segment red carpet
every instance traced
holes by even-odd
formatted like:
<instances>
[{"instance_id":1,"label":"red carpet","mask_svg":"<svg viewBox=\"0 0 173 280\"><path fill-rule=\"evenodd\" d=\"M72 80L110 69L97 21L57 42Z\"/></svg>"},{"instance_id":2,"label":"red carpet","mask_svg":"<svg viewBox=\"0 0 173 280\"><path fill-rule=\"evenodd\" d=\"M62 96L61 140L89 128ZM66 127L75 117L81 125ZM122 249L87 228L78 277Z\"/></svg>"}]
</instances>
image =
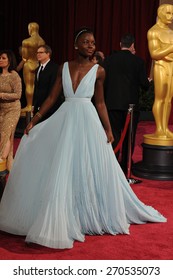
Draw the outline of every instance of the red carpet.
<instances>
[{"instance_id":1,"label":"red carpet","mask_svg":"<svg viewBox=\"0 0 173 280\"><path fill-rule=\"evenodd\" d=\"M142 183L131 186L139 198L145 203L154 207L164 215L168 219L167 223L150 223L143 225L131 225L130 230L130 235L122 235L112 236L108 235L100 236L86 236L86 239L84 243L76 242L74 244L74 248L69 250L57 250L39 246L37 245L28 246L24 241L24 237L16 236L0 232L0 259L3 260L60 260L173 260L173 181L164 181L148 180L142 179ZM134 156L134 161L139 161L141 158L141 154L142 150L141 145L143 139L142 135L153 131L155 125L151 122L140 122L137 133L137 138ZM15 147L16 149L20 140L16 138L15 143Z\"/></svg>"}]
</instances>

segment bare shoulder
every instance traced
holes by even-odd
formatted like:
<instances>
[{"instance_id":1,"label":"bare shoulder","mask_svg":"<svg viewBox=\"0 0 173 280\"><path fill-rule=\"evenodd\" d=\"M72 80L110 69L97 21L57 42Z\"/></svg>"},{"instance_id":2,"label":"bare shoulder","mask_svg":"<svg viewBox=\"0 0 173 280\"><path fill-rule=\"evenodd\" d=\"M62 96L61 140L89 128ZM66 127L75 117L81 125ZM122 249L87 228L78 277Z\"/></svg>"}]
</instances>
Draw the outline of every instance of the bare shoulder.
<instances>
[{"instance_id":1,"label":"bare shoulder","mask_svg":"<svg viewBox=\"0 0 173 280\"><path fill-rule=\"evenodd\" d=\"M67 64L70 69L73 69L75 66L75 61L74 60L72 61L67 61L62 63L59 67L59 70L62 74L62 70L64 66L64 64Z\"/></svg>"},{"instance_id":2,"label":"bare shoulder","mask_svg":"<svg viewBox=\"0 0 173 280\"><path fill-rule=\"evenodd\" d=\"M104 79L105 77L105 69L101 66L99 65L97 72L97 78L100 79Z\"/></svg>"},{"instance_id":3,"label":"bare shoulder","mask_svg":"<svg viewBox=\"0 0 173 280\"><path fill-rule=\"evenodd\" d=\"M70 68L72 68L76 66L76 64L75 60L74 60L67 61L68 64Z\"/></svg>"},{"instance_id":4,"label":"bare shoulder","mask_svg":"<svg viewBox=\"0 0 173 280\"><path fill-rule=\"evenodd\" d=\"M63 62L60 66L59 64L58 71L58 76L61 76L62 75L62 71L64 64Z\"/></svg>"},{"instance_id":5,"label":"bare shoulder","mask_svg":"<svg viewBox=\"0 0 173 280\"><path fill-rule=\"evenodd\" d=\"M70 60L66 62L71 65L72 63L72 65L76 63L76 61L74 60Z\"/></svg>"}]
</instances>

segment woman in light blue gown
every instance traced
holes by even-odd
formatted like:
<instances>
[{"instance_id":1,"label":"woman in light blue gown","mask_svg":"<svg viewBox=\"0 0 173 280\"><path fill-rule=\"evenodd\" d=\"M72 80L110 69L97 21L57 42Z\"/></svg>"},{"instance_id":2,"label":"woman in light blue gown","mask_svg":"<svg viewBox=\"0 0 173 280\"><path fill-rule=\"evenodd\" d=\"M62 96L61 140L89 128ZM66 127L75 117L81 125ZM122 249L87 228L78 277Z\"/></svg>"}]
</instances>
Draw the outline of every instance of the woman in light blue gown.
<instances>
[{"instance_id":1,"label":"woman in light blue gown","mask_svg":"<svg viewBox=\"0 0 173 280\"><path fill-rule=\"evenodd\" d=\"M14 234L26 236L26 242L37 243L52 248L72 248L74 240L84 241L85 234L91 235L108 233L113 235L120 234L129 234L129 225L133 223L138 224L149 222L165 222L166 220L159 212L150 206L147 206L139 200L130 187L117 161L112 148L113 137L104 101L103 84L105 76L104 69L97 64L93 64L90 59L95 50L95 40L92 32L86 28L78 32L75 39L75 47L79 53L76 60L65 63L60 67L54 87L48 98L26 128L26 134L22 138L15 157L14 163L7 182L0 206L0 230ZM63 87L65 101L59 109L48 119L38 124L39 120L55 102ZM95 108L90 100L94 94L95 100Z\"/></svg>"}]
</instances>

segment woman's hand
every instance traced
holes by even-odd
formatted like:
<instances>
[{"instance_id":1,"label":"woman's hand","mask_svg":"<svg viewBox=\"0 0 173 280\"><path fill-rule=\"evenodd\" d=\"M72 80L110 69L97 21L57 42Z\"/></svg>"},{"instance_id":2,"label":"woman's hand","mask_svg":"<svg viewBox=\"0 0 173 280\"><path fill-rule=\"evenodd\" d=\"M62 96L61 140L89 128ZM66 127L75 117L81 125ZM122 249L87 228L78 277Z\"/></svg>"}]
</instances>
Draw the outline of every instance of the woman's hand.
<instances>
[{"instance_id":1,"label":"woman's hand","mask_svg":"<svg viewBox=\"0 0 173 280\"><path fill-rule=\"evenodd\" d=\"M111 130L107 131L108 130L105 130L107 137L107 143L111 143L111 145L114 141L114 138Z\"/></svg>"},{"instance_id":2,"label":"woman's hand","mask_svg":"<svg viewBox=\"0 0 173 280\"><path fill-rule=\"evenodd\" d=\"M34 125L32 121L27 125L27 126L24 132L24 133L28 135L30 130L34 127Z\"/></svg>"}]
</instances>

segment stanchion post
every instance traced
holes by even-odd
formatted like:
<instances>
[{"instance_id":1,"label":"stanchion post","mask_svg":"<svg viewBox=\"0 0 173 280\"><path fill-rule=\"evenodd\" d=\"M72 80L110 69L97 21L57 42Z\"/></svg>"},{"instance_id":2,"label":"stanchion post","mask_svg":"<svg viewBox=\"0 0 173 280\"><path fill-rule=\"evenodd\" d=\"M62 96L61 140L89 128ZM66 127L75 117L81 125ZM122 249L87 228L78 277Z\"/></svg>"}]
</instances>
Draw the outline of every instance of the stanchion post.
<instances>
[{"instance_id":1,"label":"stanchion post","mask_svg":"<svg viewBox=\"0 0 173 280\"><path fill-rule=\"evenodd\" d=\"M134 104L129 104L130 120L129 128L128 137L128 152L127 167L127 179L130 179L131 175L131 170L132 154L132 143L133 131L132 127L133 129L133 112Z\"/></svg>"},{"instance_id":2,"label":"stanchion post","mask_svg":"<svg viewBox=\"0 0 173 280\"><path fill-rule=\"evenodd\" d=\"M131 173L132 157L132 141L134 140L133 137L134 137L133 132L133 112L135 104L129 104L129 109L128 109L130 113L130 123L129 127L128 142L128 151L127 168L127 179L130 185L131 184L137 184L142 182L142 181L137 179L131 178Z\"/></svg>"}]
</instances>

